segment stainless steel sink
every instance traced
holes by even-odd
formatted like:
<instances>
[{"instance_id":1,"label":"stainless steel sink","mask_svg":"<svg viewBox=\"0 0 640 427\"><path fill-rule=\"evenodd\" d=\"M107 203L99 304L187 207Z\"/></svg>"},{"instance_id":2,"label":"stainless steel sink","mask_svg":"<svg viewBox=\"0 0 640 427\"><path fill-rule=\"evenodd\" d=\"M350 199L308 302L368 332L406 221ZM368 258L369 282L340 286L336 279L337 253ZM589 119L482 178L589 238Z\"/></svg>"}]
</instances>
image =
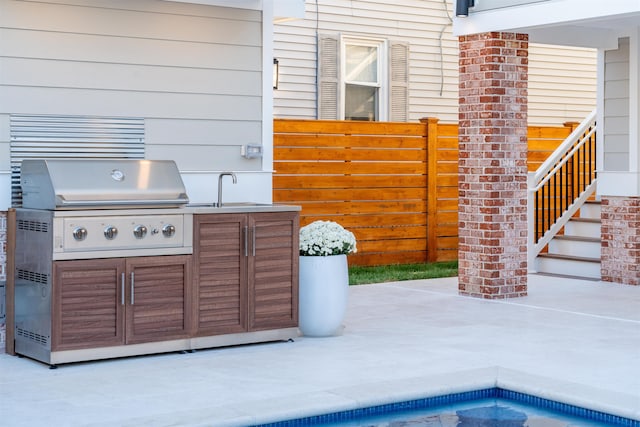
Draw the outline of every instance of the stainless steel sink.
<instances>
[{"instance_id":1,"label":"stainless steel sink","mask_svg":"<svg viewBox=\"0 0 640 427\"><path fill-rule=\"evenodd\" d=\"M265 203L247 202L230 202L226 203L223 203L221 207L219 207L214 203L189 203L186 207L208 207L220 209L225 208L253 207L262 207L273 206L270 204Z\"/></svg>"},{"instance_id":2,"label":"stainless steel sink","mask_svg":"<svg viewBox=\"0 0 640 427\"><path fill-rule=\"evenodd\" d=\"M227 207L257 207L268 206L272 206L272 204L263 203L249 202L231 202L227 203L222 203L222 208Z\"/></svg>"}]
</instances>

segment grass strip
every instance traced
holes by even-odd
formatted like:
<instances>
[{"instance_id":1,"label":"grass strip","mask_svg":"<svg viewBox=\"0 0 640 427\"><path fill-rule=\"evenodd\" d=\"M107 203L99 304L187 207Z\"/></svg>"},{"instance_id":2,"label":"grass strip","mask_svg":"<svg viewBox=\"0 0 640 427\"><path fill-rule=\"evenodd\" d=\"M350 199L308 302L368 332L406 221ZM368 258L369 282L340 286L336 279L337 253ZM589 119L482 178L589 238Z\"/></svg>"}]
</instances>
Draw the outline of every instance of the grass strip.
<instances>
[{"instance_id":1,"label":"grass strip","mask_svg":"<svg viewBox=\"0 0 640 427\"><path fill-rule=\"evenodd\" d=\"M456 276L458 273L458 261L441 262L420 264L403 264L379 266L349 266L349 285L355 285L368 284L410 280L427 279Z\"/></svg>"}]
</instances>

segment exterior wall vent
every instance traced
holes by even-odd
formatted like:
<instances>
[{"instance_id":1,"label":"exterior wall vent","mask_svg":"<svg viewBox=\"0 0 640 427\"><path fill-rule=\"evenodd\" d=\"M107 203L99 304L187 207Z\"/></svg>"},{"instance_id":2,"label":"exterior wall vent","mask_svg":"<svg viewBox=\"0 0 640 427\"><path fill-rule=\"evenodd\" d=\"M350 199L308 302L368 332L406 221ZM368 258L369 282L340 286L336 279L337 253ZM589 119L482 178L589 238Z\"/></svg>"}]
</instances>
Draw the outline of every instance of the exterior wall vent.
<instances>
[{"instance_id":1,"label":"exterior wall vent","mask_svg":"<svg viewBox=\"0 0 640 427\"><path fill-rule=\"evenodd\" d=\"M12 191L12 207L20 207L22 203L20 184L20 165L22 160L31 158L100 159L106 158L129 159L145 159L145 124L143 118L91 116L51 115L31 115L11 114L10 119L11 183Z\"/></svg>"}]
</instances>

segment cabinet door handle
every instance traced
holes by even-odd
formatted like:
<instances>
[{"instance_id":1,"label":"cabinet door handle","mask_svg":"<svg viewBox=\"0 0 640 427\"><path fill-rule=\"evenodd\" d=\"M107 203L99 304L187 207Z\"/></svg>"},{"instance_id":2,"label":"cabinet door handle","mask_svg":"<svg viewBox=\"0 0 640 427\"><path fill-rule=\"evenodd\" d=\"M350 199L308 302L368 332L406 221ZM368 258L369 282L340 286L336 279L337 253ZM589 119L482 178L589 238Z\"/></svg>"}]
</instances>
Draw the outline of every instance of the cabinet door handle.
<instances>
[{"instance_id":1,"label":"cabinet door handle","mask_svg":"<svg viewBox=\"0 0 640 427\"><path fill-rule=\"evenodd\" d=\"M134 295L135 293L135 289L134 272L131 272L130 275L130 289L131 293L130 298L130 304L133 305L134 305L135 299Z\"/></svg>"},{"instance_id":2,"label":"cabinet door handle","mask_svg":"<svg viewBox=\"0 0 640 427\"><path fill-rule=\"evenodd\" d=\"M244 253L245 257L248 257L248 226L244 226L243 230L244 238Z\"/></svg>"},{"instance_id":3,"label":"cabinet door handle","mask_svg":"<svg viewBox=\"0 0 640 427\"><path fill-rule=\"evenodd\" d=\"M121 305L124 306L125 304L125 273L121 273Z\"/></svg>"},{"instance_id":4,"label":"cabinet door handle","mask_svg":"<svg viewBox=\"0 0 640 427\"><path fill-rule=\"evenodd\" d=\"M253 225L252 230L252 256L256 257L255 256L256 254L256 227L257 226Z\"/></svg>"}]
</instances>

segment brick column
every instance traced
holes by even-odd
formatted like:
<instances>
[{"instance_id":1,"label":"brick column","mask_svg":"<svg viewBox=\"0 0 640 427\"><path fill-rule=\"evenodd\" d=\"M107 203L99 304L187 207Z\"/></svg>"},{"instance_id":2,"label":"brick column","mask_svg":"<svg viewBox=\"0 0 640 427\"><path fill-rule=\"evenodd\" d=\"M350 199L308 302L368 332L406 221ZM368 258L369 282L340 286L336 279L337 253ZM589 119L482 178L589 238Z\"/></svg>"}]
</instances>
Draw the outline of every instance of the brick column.
<instances>
[{"instance_id":1,"label":"brick column","mask_svg":"<svg viewBox=\"0 0 640 427\"><path fill-rule=\"evenodd\" d=\"M634 285L640 285L640 197L625 197L601 196L601 234L602 238L601 249L601 276L603 281Z\"/></svg>"},{"instance_id":2,"label":"brick column","mask_svg":"<svg viewBox=\"0 0 640 427\"><path fill-rule=\"evenodd\" d=\"M528 70L528 35L495 32L460 37L459 128L459 294L492 299L525 296L527 292L527 88Z\"/></svg>"}]
</instances>

